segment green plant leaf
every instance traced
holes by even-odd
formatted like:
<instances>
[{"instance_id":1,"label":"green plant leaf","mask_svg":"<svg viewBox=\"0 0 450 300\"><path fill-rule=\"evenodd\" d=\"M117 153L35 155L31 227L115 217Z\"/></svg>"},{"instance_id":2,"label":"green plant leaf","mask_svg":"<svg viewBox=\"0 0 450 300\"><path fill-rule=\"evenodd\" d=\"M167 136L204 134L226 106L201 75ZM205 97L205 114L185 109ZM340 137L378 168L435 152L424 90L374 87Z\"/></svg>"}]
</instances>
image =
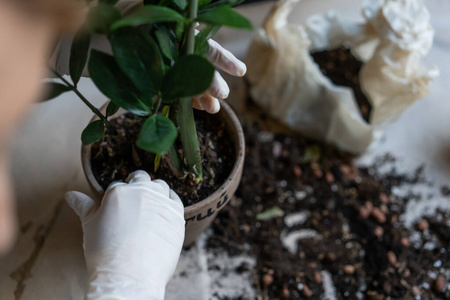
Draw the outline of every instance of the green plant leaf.
<instances>
[{"instance_id":1,"label":"green plant leaf","mask_svg":"<svg viewBox=\"0 0 450 300\"><path fill-rule=\"evenodd\" d=\"M112 56L106 54L92 49L88 65L90 76L95 84L101 92L117 105L135 114L142 116L148 115L151 110L152 105L147 106L145 102L141 100L140 96L141 92L121 70Z\"/></svg>"},{"instance_id":2,"label":"green plant leaf","mask_svg":"<svg viewBox=\"0 0 450 300\"><path fill-rule=\"evenodd\" d=\"M70 74L72 81L75 86L77 85L79 81L88 59L88 55L91 41L91 37L89 33L84 26L78 32L75 36L72 43L71 48L70 60L69 67Z\"/></svg>"},{"instance_id":3,"label":"green plant leaf","mask_svg":"<svg viewBox=\"0 0 450 300\"><path fill-rule=\"evenodd\" d=\"M157 172L160 166L162 155L158 154L156 154L154 162L154 172ZM170 113L170 106L164 106L161 115L166 118L168 118ZM174 146L173 145L169 148L169 152L170 150L170 148Z\"/></svg>"},{"instance_id":4,"label":"green plant leaf","mask_svg":"<svg viewBox=\"0 0 450 300\"><path fill-rule=\"evenodd\" d=\"M175 4L175 5L180 11L184 11L188 5L188 1L186 0L161 0L160 2L159 0L158 6L170 6L171 3Z\"/></svg>"},{"instance_id":5,"label":"green plant leaf","mask_svg":"<svg viewBox=\"0 0 450 300\"><path fill-rule=\"evenodd\" d=\"M184 33L186 28L185 24L181 23L176 23L175 30L175 34L177 38L177 41L181 44L182 42Z\"/></svg>"},{"instance_id":6,"label":"green plant leaf","mask_svg":"<svg viewBox=\"0 0 450 300\"><path fill-rule=\"evenodd\" d=\"M98 3L98 5L92 8L87 15L87 19L86 24L87 28L93 32L101 34L107 34L110 30L110 26L116 22L116 21L120 20L122 16L120 12L117 8L110 4L104 3Z\"/></svg>"},{"instance_id":7,"label":"green plant leaf","mask_svg":"<svg viewBox=\"0 0 450 300\"><path fill-rule=\"evenodd\" d=\"M154 161L154 172L156 173L158 170L160 166L162 156L160 154L156 154Z\"/></svg>"},{"instance_id":8,"label":"green plant leaf","mask_svg":"<svg viewBox=\"0 0 450 300\"><path fill-rule=\"evenodd\" d=\"M166 153L173 144L176 139L178 134L175 126L171 120L160 115L153 115L145 121L138 139L136 143L138 147L150 152L162 155Z\"/></svg>"},{"instance_id":9,"label":"green plant leaf","mask_svg":"<svg viewBox=\"0 0 450 300\"><path fill-rule=\"evenodd\" d=\"M104 136L105 130L104 124L102 120L96 120L88 125L83 131L81 137L83 145L88 145L94 143L98 141Z\"/></svg>"},{"instance_id":10,"label":"green plant leaf","mask_svg":"<svg viewBox=\"0 0 450 300\"><path fill-rule=\"evenodd\" d=\"M110 101L107 107L106 112L106 117L108 117L114 115L118 111L120 107L114 103L115 102Z\"/></svg>"},{"instance_id":11,"label":"green plant leaf","mask_svg":"<svg viewBox=\"0 0 450 300\"><path fill-rule=\"evenodd\" d=\"M185 18L176 11L167 7L158 6L154 5L146 5L138 10L134 13L114 23L111 28L112 30L116 30L119 28L129 26L137 26L147 24L153 24L163 22L188 22Z\"/></svg>"},{"instance_id":12,"label":"green plant leaf","mask_svg":"<svg viewBox=\"0 0 450 300\"><path fill-rule=\"evenodd\" d=\"M188 5L188 1L186 0L173 0L173 3L182 11L184 11Z\"/></svg>"},{"instance_id":13,"label":"green plant leaf","mask_svg":"<svg viewBox=\"0 0 450 300\"><path fill-rule=\"evenodd\" d=\"M248 29L252 29L252 26L249 20L244 17L238 13L228 6L219 6L205 12L201 14L197 19L198 22L202 22L210 24L224 25L232 27Z\"/></svg>"},{"instance_id":14,"label":"green plant leaf","mask_svg":"<svg viewBox=\"0 0 450 300\"><path fill-rule=\"evenodd\" d=\"M219 25L210 25L212 24L208 25L197 34L195 38L195 49L194 53L198 55L205 56L207 56L209 51L209 45L208 40L219 30L221 26Z\"/></svg>"},{"instance_id":15,"label":"green plant leaf","mask_svg":"<svg viewBox=\"0 0 450 300\"><path fill-rule=\"evenodd\" d=\"M207 11L211 10L220 6L224 6L235 7L240 4L241 4L246 1L244 0L217 0L211 3L210 1L207 5L203 6L200 7L200 13L198 14L201 14Z\"/></svg>"},{"instance_id":16,"label":"green plant leaf","mask_svg":"<svg viewBox=\"0 0 450 300\"><path fill-rule=\"evenodd\" d=\"M161 27L157 29L156 28L155 34L156 38L158 41L159 46L163 55L170 60L173 61L178 57L178 50L171 36L171 34L169 30L165 27Z\"/></svg>"},{"instance_id":17,"label":"green plant leaf","mask_svg":"<svg viewBox=\"0 0 450 300\"><path fill-rule=\"evenodd\" d=\"M285 213L284 212L280 207L276 206L273 207L268 209L258 214L257 213L256 219L262 221L267 221L276 218L284 216Z\"/></svg>"},{"instance_id":18,"label":"green plant leaf","mask_svg":"<svg viewBox=\"0 0 450 300\"><path fill-rule=\"evenodd\" d=\"M170 114L170 106L168 105L166 106L164 106L161 114L162 116L168 118Z\"/></svg>"},{"instance_id":19,"label":"green plant leaf","mask_svg":"<svg viewBox=\"0 0 450 300\"><path fill-rule=\"evenodd\" d=\"M188 55L180 58L164 77L162 84L162 98L164 102L170 102L185 97L191 97L200 94L209 88L213 78L214 72L214 68L210 62L201 56L195 55Z\"/></svg>"},{"instance_id":20,"label":"green plant leaf","mask_svg":"<svg viewBox=\"0 0 450 300\"><path fill-rule=\"evenodd\" d=\"M212 0L199 0L199 5L198 5L200 9L204 7L210 3L211 3Z\"/></svg>"},{"instance_id":21,"label":"green plant leaf","mask_svg":"<svg viewBox=\"0 0 450 300\"><path fill-rule=\"evenodd\" d=\"M142 96L145 97L145 102L150 108L153 104L152 97L159 92L164 74L164 62L158 46L152 37L151 37L139 28L123 28L114 32L111 39L112 47L115 59L121 69L131 80L138 89L142 92Z\"/></svg>"},{"instance_id":22,"label":"green plant leaf","mask_svg":"<svg viewBox=\"0 0 450 300\"><path fill-rule=\"evenodd\" d=\"M46 82L45 84L44 82L45 88L43 88L47 91L48 91L46 96L43 101L47 101L57 97L66 92L71 91L71 88L68 86L63 84L52 82Z\"/></svg>"},{"instance_id":23,"label":"green plant leaf","mask_svg":"<svg viewBox=\"0 0 450 300\"><path fill-rule=\"evenodd\" d=\"M316 162L320 160L321 156L321 151L320 147L316 145L312 145L307 147L306 148L301 159L301 162L304 163Z\"/></svg>"}]
</instances>

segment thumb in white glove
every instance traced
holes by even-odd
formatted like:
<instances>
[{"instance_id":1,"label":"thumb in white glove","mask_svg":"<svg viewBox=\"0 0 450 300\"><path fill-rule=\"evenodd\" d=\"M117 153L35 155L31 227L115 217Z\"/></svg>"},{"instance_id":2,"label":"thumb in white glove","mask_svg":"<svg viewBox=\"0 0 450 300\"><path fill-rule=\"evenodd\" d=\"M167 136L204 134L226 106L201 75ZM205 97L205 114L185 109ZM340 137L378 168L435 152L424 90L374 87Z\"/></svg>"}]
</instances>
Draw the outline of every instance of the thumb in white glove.
<instances>
[{"instance_id":1,"label":"thumb in white glove","mask_svg":"<svg viewBox=\"0 0 450 300\"><path fill-rule=\"evenodd\" d=\"M65 197L68 203L74 210L80 218L82 224L84 236L84 250L89 278L89 288L86 299L90 300L108 297L114 297L114 299L153 300L164 300L165 287L172 276L178 261L184 239L184 209L180 198L169 187L164 181L159 180L151 181L150 177L145 171L136 171L127 178L126 182L114 182L107 189L100 207L88 196L78 192L68 192Z\"/></svg>"}]
</instances>

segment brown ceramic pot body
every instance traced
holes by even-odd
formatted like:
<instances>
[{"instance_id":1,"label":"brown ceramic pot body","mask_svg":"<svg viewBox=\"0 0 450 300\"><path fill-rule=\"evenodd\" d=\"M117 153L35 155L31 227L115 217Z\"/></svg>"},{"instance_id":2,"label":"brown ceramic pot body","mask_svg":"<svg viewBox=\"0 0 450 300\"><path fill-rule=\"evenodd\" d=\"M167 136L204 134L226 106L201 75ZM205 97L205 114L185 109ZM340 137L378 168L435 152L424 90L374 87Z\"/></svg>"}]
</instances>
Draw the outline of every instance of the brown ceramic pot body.
<instances>
[{"instance_id":1,"label":"brown ceramic pot body","mask_svg":"<svg viewBox=\"0 0 450 300\"><path fill-rule=\"evenodd\" d=\"M245 144L243 131L239 121L236 115L229 105L221 100L221 110L215 116L224 122L230 139L234 146L235 155L236 159L231 172L224 183L213 193L206 198L193 205L187 206L184 213L186 223L186 227L184 246L189 245L208 227L215 218L220 210L228 203L234 194L240 182L242 174L244 160ZM86 146L82 146L82 163L83 169L91 189L97 201L100 202L105 192L94 176L91 165L91 145ZM113 118L125 112L121 109ZM98 120L98 116L94 116L91 122ZM106 109L106 105L101 110L103 114Z\"/></svg>"}]
</instances>

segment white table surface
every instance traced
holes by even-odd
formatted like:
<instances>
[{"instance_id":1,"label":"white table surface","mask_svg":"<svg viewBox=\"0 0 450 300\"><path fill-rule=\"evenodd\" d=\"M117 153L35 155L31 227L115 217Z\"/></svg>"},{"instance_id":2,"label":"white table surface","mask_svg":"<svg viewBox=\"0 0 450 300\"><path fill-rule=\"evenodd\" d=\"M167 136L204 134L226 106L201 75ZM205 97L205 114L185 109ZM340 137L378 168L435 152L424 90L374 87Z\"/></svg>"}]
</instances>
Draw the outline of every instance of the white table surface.
<instances>
[{"instance_id":1,"label":"white table surface","mask_svg":"<svg viewBox=\"0 0 450 300\"><path fill-rule=\"evenodd\" d=\"M82 234L78 218L62 200L63 191L73 189L84 191L88 190L80 164L80 132L92 115L74 95L67 94L54 101L37 105L19 132L14 148L13 171L17 184L17 211L23 230L19 236L14 250L7 256L0 259L0 300L19 299L25 300L46 299L82 299L87 280L82 251ZM450 0L425 0L431 14L431 22L436 31L435 41L431 53L424 61L427 65L438 65L441 75L431 86L431 93L408 109L386 132L385 139L358 160L359 164L369 164L385 153L392 153L398 160L388 167L411 174L420 164L425 164L424 174L428 182L434 182L433 186L426 185L406 186L400 188L397 193L413 191L423 195L422 199L412 201L402 218L406 225L410 225L423 214L432 214L437 206L450 211L450 199L441 195L439 190L442 185L450 184L450 97L448 92L450 84ZM252 299L255 292L251 287L251 274L238 275L230 271L244 260L251 266L255 263L252 257L229 257L224 254L212 261L213 257L200 240L196 247L183 253L174 278L168 286L166 299L200 300L215 299L214 294L221 296L233 296L236 291L242 291ZM331 7L339 10L345 15L355 18L359 16L359 0L334 0L332 5L329 0L304 0L297 6L290 19L295 23L299 23L307 16ZM240 58L244 58L251 36L251 32L229 30L222 30L215 38ZM251 19L257 28L273 3L263 3L239 7L239 11ZM229 101L238 108L246 96L242 80L228 78L232 91ZM106 99L97 92L89 80L82 80L81 87L87 97L97 104L103 103ZM219 272L207 269L211 263L220 263L230 269Z\"/></svg>"}]
</instances>

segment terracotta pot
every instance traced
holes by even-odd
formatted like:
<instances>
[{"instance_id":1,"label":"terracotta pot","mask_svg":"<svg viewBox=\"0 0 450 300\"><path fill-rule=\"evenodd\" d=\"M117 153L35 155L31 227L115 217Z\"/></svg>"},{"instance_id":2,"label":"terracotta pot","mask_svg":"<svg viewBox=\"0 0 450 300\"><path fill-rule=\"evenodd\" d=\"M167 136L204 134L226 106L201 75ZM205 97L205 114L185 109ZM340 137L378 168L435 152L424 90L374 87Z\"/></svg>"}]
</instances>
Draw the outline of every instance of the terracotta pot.
<instances>
[{"instance_id":1,"label":"terracotta pot","mask_svg":"<svg viewBox=\"0 0 450 300\"><path fill-rule=\"evenodd\" d=\"M224 183L211 195L193 205L185 207L186 231L184 245L188 245L194 241L212 222L215 218L217 214L230 200L234 194L240 182L242 174L244 160L245 146L243 131L239 121L235 113L227 103L221 101L221 110L215 116L224 122L230 138L234 145L236 160L230 174ZM100 202L105 192L95 178L91 166L91 146L82 146L82 165L94 197ZM91 121L99 120L97 116L94 116ZM106 105L100 110L104 113L106 109ZM115 116L122 114L124 110L118 112Z\"/></svg>"}]
</instances>

